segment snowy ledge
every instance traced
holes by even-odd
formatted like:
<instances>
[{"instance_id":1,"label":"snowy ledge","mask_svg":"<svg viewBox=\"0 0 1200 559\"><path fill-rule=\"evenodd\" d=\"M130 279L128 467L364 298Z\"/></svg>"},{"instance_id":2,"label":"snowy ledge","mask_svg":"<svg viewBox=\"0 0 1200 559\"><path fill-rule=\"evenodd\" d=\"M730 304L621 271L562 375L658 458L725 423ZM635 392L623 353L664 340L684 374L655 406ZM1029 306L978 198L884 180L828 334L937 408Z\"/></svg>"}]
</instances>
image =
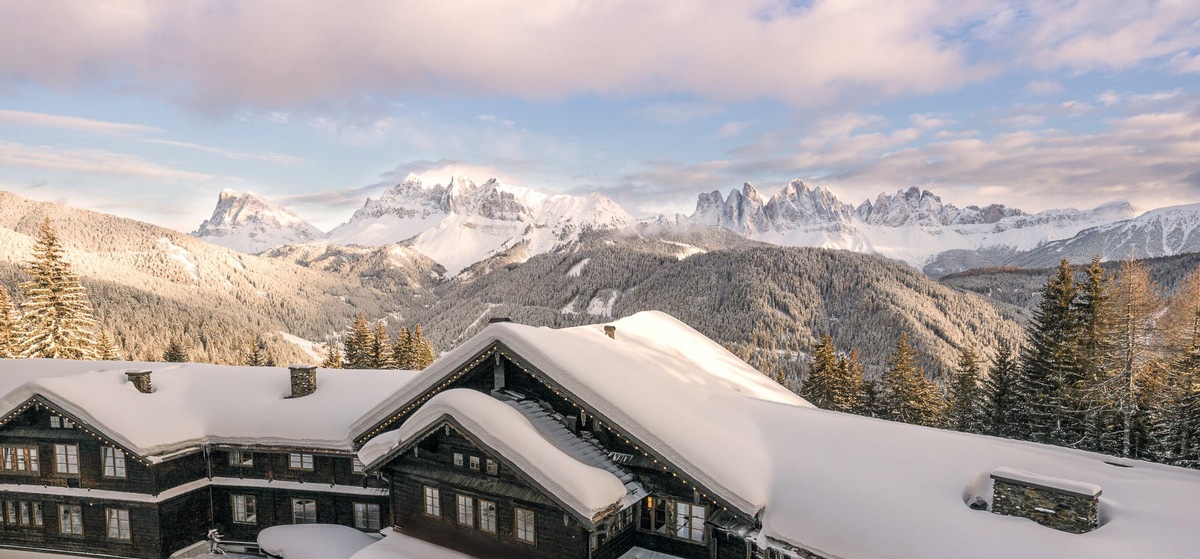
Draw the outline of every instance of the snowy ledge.
<instances>
[{"instance_id":1,"label":"snowy ledge","mask_svg":"<svg viewBox=\"0 0 1200 559\"><path fill-rule=\"evenodd\" d=\"M1100 485L1061 478L1053 477L1022 470L1006 467L998 467L990 473L992 478L1021 484L1088 498L1098 497L1102 492Z\"/></svg>"}]
</instances>

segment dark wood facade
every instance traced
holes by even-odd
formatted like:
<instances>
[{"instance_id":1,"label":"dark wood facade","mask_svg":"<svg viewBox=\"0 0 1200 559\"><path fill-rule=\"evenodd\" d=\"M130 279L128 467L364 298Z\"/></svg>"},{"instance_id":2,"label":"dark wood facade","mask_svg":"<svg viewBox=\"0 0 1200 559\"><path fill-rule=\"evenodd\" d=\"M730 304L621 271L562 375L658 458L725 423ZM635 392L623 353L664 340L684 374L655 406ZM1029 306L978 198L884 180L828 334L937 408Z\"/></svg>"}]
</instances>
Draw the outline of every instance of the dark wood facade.
<instances>
[{"instance_id":1,"label":"dark wood facade","mask_svg":"<svg viewBox=\"0 0 1200 559\"><path fill-rule=\"evenodd\" d=\"M360 472L351 454L299 448L250 448L205 446L178 453L160 462L145 459L114 442L112 438L36 396L0 426L0 548L33 549L108 556L158 559L204 539L211 528L219 529L227 541L254 541L263 527L296 522L293 499L313 504L313 520L375 531L389 524L391 502L383 479ZM234 518L234 495L253 500L250 520ZM310 456L293 468L292 453ZM232 453L241 453L240 459L231 460Z\"/></svg>"}]
</instances>

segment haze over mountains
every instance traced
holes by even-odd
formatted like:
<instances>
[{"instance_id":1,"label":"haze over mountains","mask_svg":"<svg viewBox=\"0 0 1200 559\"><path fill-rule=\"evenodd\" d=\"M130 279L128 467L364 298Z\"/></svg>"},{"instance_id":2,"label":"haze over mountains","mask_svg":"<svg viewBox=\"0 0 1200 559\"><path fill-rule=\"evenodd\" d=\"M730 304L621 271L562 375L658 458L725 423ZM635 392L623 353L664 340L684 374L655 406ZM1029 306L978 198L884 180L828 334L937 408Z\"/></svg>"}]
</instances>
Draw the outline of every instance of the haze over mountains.
<instances>
[{"instance_id":1,"label":"haze over mountains","mask_svg":"<svg viewBox=\"0 0 1200 559\"><path fill-rule=\"evenodd\" d=\"M748 239L780 246L836 248L896 259L936 277L973 268L1009 265L1047 266L1063 257L1082 262L1098 253L1110 258L1166 256L1200 250L1200 205L1159 209L1138 217L1139 212L1126 202L1111 202L1089 210L1053 209L1031 214L999 203L959 208L931 192L914 187L854 204L844 203L826 189L793 180L768 197L748 183L724 196L720 192L700 193L693 214L637 219L604 195L548 195L491 179L479 184L466 177L453 177L444 186L412 176L386 190L378 199L370 199L345 222L325 235L290 211L254 195L222 191L214 215L192 234L214 243L251 253L287 245L313 242L370 247L399 243L434 261L449 278L502 254L510 263L568 247L588 231L620 231L651 236L721 227Z\"/></svg>"}]
</instances>

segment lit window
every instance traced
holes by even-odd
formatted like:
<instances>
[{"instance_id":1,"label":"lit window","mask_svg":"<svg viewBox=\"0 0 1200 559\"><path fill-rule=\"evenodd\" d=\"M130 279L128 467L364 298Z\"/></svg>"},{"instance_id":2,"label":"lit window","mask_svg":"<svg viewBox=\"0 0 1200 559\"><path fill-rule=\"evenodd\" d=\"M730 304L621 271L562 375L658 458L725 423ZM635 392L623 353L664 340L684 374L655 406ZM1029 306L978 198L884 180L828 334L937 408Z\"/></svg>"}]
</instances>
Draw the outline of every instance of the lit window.
<instances>
[{"instance_id":1,"label":"lit window","mask_svg":"<svg viewBox=\"0 0 1200 559\"><path fill-rule=\"evenodd\" d=\"M704 527L706 516L705 506L682 502L676 502L675 511L675 523L674 534L677 538L700 542L704 542Z\"/></svg>"},{"instance_id":2,"label":"lit window","mask_svg":"<svg viewBox=\"0 0 1200 559\"><path fill-rule=\"evenodd\" d=\"M316 500L311 499L292 499L293 513L293 524L309 524L317 522Z\"/></svg>"},{"instance_id":3,"label":"lit window","mask_svg":"<svg viewBox=\"0 0 1200 559\"><path fill-rule=\"evenodd\" d=\"M103 468L105 477L122 478L126 478L126 466L125 455L122 450L112 447L102 447L103 457Z\"/></svg>"},{"instance_id":4,"label":"lit window","mask_svg":"<svg viewBox=\"0 0 1200 559\"><path fill-rule=\"evenodd\" d=\"M436 517L440 517L440 493L438 489L425 486L424 489L424 494L425 514Z\"/></svg>"},{"instance_id":5,"label":"lit window","mask_svg":"<svg viewBox=\"0 0 1200 559\"><path fill-rule=\"evenodd\" d=\"M464 466L463 454L459 453L453 453L453 462L455 466L460 467Z\"/></svg>"},{"instance_id":6,"label":"lit window","mask_svg":"<svg viewBox=\"0 0 1200 559\"><path fill-rule=\"evenodd\" d=\"M356 457L352 457L352 472L362 474L365 470L365 465Z\"/></svg>"},{"instance_id":7,"label":"lit window","mask_svg":"<svg viewBox=\"0 0 1200 559\"><path fill-rule=\"evenodd\" d=\"M457 495L457 519L459 524L474 527L474 498L463 495Z\"/></svg>"},{"instance_id":8,"label":"lit window","mask_svg":"<svg viewBox=\"0 0 1200 559\"><path fill-rule=\"evenodd\" d=\"M65 418L62 419L62 424L63 428L73 428L74 424L72 420Z\"/></svg>"},{"instance_id":9,"label":"lit window","mask_svg":"<svg viewBox=\"0 0 1200 559\"><path fill-rule=\"evenodd\" d=\"M2 469L6 472L34 474L38 472L39 468L38 459L38 450L36 447L8 446L0 447L0 462L2 462Z\"/></svg>"},{"instance_id":10,"label":"lit window","mask_svg":"<svg viewBox=\"0 0 1200 559\"><path fill-rule=\"evenodd\" d=\"M534 511L520 508L514 508L515 520L515 537L518 541L532 544L536 543L536 524Z\"/></svg>"},{"instance_id":11,"label":"lit window","mask_svg":"<svg viewBox=\"0 0 1200 559\"><path fill-rule=\"evenodd\" d=\"M490 475L498 475L498 463L490 458L486 460L486 473Z\"/></svg>"},{"instance_id":12,"label":"lit window","mask_svg":"<svg viewBox=\"0 0 1200 559\"><path fill-rule=\"evenodd\" d=\"M489 501L479 500L479 529L483 531L495 533L497 529L496 526L496 503Z\"/></svg>"},{"instance_id":13,"label":"lit window","mask_svg":"<svg viewBox=\"0 0 1200 559\"><path fill-rule=\"evenodd\" d=\"M15 525L17 522L17 509L15 501L5 501L4 514L6 523L10 525Z\"/></svg>"},{"instance_id":14,"label":"lit window","mask_svg":"<svg viewBox=\"0 0 1200 559\"><path fill-rule=\"evenodd\" d=\"M313 470L313 455L305 453L291 453L289 457L289 468L295 470Z\"/></svg>"},{"instance_id":15,"label":"lit window","mask_svg":"<svg viewBox=\"0 0 1200 559\"><path fill-rule=\"evenodd\" d=\"M233 522L238 523L253 524L257 523L256 506L256 497L252 495L232 495L233 517Z\"/></svg>"},{"instance_id":16,"label":"lit window","mask_svg":"<svg viewBox=\"0 0 1200 559\"><path fill-rule=\"evenodd\" d=\"M380 505L376 504L354 503L354 520L356 528L368 530L380 530Z\"/></svg>"},{"instance_id":17,"label":"lit window","mask_svg":"<svg viewBox=\"0 0 1200 559\"><path fill-rule=\"evenodd\" d=\"M107 536L111 539L129 540L131 538L129 510L125 509L106 509L106 516Z\"/></svg>"},{"instance_id":18,"label":"lit window","mask_svg":"<svg viewBox=\"0 0 1200 559\"><path fill-rule=\"evenodd\" d=\"M480 458L476 456L471 456L469 459L469 468L476 471L480 470Z\"/></svg>"},{"instance_id":19,"label":"lit window","mask_svg":"<svg viewBox=\"0 0 1200 559\"><path fill-rule=\"evenodd\" d=\"M79 474L78 445L55 444L56 466L56 473L63 474Z\"/></svg>"},{"instance_id":20,"label":"lit window","mask_svg":"<svg viewBox=\"0 0 1200 559\"><path fill-rule=\"evenodd\" d=\"M60 533L66 535L83 535L83 529L81 505L59 505L59 525Z\"/></svg>"},{"instance_id":21,"label":"lit window","mask_svg":"<svg viewBox=\"0 0 1200 559\"><path fill-rule=\"evenodd\" d=\"M229 465L243 467L253 467L253 453L247 451L231 450L229 453Z\"/></svg>"},{"instance_id":22,"label":"lit window","mask_svg":"<svg viewBox=\"0 0 1200 559\"><path fill-rule=\"evenodd\" d=\"M51 428L62 428L62 421L60 417L56 415L50 415L50 424Z\"/></svg>"}]
</instances>

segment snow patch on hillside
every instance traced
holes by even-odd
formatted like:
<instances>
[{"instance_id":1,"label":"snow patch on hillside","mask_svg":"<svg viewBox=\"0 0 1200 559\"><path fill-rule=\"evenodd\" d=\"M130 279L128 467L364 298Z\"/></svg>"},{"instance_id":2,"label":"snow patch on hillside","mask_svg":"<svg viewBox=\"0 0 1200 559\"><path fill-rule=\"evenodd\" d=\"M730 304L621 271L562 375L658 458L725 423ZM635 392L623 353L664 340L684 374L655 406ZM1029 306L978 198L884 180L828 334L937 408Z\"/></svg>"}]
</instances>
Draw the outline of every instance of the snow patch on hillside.
<instances>
[{"instance_id":1,"label":"snow patch on hillside","mask_svg":"<svg viewBox=\"0 0 1200 559\"><path fill-rule=\"evenodd\" d=\"M157 247L168 254L168 256L180 263L184 269L194 281L199 281L198 267L192 259L190 253L185 249L175 244L168 237L162 237L157 242Z\"/></svg>"},{"instance_id":2,"label":"snow patch on hillside","mask_svg":"<svg viewBox=\"0 0 1200 559\"><path fill-rule=\"evenodd\" d=\"M603 300L599 296L592 298L585 313L595 316L607 317L611 318L613 315L613 308L620 292L614 289L607 300Z\"/></svg>"},{"instance_id":3,"label":"snow patch on hillside","mask_svg":"<svg viewBox=\"0 0 1200 559\"><path fill-rule=\"evenodd\" d=\"M579 277L581 274L584 267L590 262L590 258L585 258L570 268L567 273L567 277Z\"/></svg>"},{"instance_id":4,"label":"snow patch on hillside","mask_svg":"<svg viewBox=\"0 0 1200 559\"><path fill-rule=\"evenodd\" d=\"M316 362L322 361L324 357L318 349L317 345L322 345L291 334L283 331L278 331L277 334L285 341L298 347L308 356Z\"/></svg>"}]
</instances>

